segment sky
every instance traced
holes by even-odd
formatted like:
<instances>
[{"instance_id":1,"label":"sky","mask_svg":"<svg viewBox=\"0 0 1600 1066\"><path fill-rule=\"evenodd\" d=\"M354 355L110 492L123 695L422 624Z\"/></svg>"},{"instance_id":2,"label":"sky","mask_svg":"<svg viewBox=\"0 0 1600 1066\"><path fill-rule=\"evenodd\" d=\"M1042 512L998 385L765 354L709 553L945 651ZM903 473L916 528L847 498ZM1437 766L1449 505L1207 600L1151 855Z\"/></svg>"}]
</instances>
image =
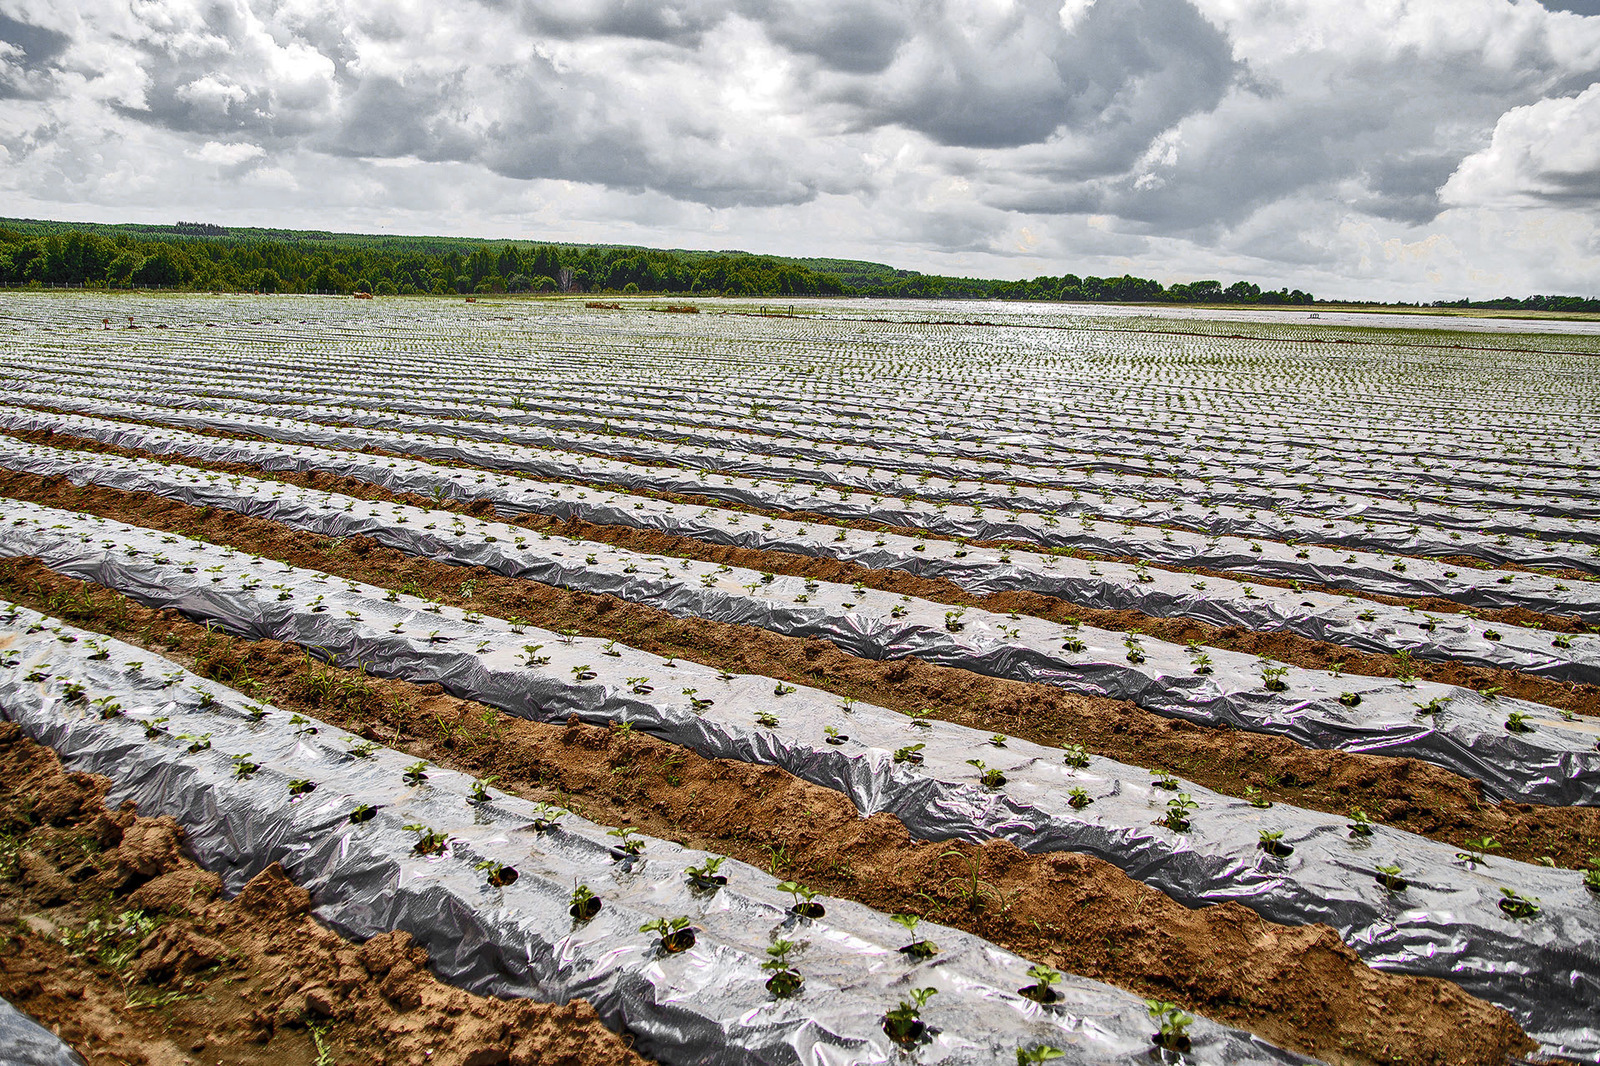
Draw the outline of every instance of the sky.
<instances>
[{"instance_id":1,"label":"sky","mask_svg":"<svg viewBox=\"0 0 1600 1066\"><path fill-rule=\"evenodd\" d=\"M569 0L0 0L0 215L85 221L178 222L628 244L867 259L925 272L987 277L1132 273L1169 283L1211 278L1302 288L1321 297L1424 300L1539 293L1600 295L1600 0Z\"/></svg>"}]
</instances>

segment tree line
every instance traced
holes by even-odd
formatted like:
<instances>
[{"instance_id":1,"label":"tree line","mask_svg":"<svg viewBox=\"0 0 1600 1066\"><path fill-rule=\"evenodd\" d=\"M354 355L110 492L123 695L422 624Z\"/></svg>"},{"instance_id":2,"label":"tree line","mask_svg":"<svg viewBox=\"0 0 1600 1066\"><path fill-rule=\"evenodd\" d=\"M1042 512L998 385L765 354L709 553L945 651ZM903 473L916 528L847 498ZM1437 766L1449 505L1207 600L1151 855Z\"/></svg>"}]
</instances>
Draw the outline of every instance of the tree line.
<instances>
[{"instance_id":1,"label":"tree line","mask_svg":"<svg viewBox=\"0 0 1600 1066\"><path fill-rule=\"evenodd\" d=\"M693 294L769 297L847 295L901 298L1311 306L1316 298L1298 289L1264 290L1253 282L1205 280L1170 285L1129 275L1107 278L1069 274L1013 280L948 277L847 260L805 260L732 251L655 250L638 248L253 229L229 229L210 223L180 222L173 226L84 224L0 219L0 286L79 286L117 288L174 288L216 291L371 293L377 295L575 292ZM1600 311L1600 299L1535 295L1484 301L1438 301L1432 306L1543 311Z\"/></svg>"}]
</instances>

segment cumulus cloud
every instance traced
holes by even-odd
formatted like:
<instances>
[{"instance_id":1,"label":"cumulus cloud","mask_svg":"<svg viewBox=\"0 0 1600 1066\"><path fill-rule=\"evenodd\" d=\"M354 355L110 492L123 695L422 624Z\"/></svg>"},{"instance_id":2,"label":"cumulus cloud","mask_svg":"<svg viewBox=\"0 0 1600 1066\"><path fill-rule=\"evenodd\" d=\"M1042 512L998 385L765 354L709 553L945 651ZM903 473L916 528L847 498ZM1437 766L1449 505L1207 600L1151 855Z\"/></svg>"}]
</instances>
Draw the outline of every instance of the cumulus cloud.
<instances>
[{"instance_id":1,"label":"cumulus cloud","mask_svg":"<svg viewBox=\"0 0 1600 1066\"><path fill-rule=\"evenodd\" d=\"M1497 122L1489 146L1465 159L1440 191L1444 200L1454 205L1481 206L1573 203L1590 207L1600 201L1600 82L1573 97L1543 100L1507 111Z\"/></svg>"},{"instance_id":2,"label":"cumulus cloud","mask_svg":"<svg viewBox=\"0 0 1600 1066\"><path fill-rule=\"evenodd\" d=\"M888 259L905 266L961 273L1141 272L1171 280L1231 273L1328 292L1416 295L1530 288L1559 269L1568 289L1600 290L1595 214L1600 197L1600 20L1586 0L1024 0L464 0L90 0L59 6L0 0L0 187L10 202L82 217L191 217L199 207L226 221L620 240Z\"/></svg>"}]
</instances>

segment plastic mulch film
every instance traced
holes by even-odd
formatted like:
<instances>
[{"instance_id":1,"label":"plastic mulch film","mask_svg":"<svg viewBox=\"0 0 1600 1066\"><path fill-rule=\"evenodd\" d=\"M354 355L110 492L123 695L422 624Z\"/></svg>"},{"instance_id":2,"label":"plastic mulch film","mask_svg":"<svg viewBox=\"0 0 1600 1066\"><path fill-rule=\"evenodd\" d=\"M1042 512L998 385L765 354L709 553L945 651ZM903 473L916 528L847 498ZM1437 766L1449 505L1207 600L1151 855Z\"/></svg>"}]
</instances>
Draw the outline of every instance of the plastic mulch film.
<instances>
[{"instance_id":1,"label":"plastic mulch film","mask_svg":"<svg viewBox=\"0 0 1600 1066\"><path fill-rule=\"evenodd\" d=\"M1190 650L1168 642L947 605L854 586L773 575L724 565L663 559L595 542L541 536L521 528L445 512L378 502L159 463L0 443L0 466L234 510L334 538L363 535L405 552L591 593L612 595L684 616L755 626L788 636L826 639L852 654L876 660L906 657L1015 680L1044 682L1086 695L1124 699L1169 716L1286 736L1308 746L1413 757L1482 781L1489 796L1557 804L1600 803L1600 721L1573 716L1569 722L1546 706L1434 683L1348 676L1269 664L1253 656L1219 649Z\"/></svg>"},{"instance_id":2,"label":"plastic mulch film","mask_svg":"<svg viewBox=\"0 0 1600 1066\"><path fill-rule=\"evenodd\" d=\"M476 799L470 777L430 766L408 777L410 758L302 716L289 716L128 646L16 609L4 617L0 710L74 768L109 776L115 799L133 799L144 815L171 815L184 826L189 850L233 892L274 861L312 893L317 917L355 938L404 929L428 949L432 966L444 979L479 993L561 1002L586 997L608 1025L634 1033L640 1052L669 1063L883 1064L901 1058L879 1021L915 988L936 988L921 1020L938 1032L916 1052L917 1062L1010 1063L1018 1048L1056 1047L1065 1063L1148 1063L1155 1028L1141 999L1103 984L1067 975L1057 986L1058 1001L1045 1007L1018 993L1031 984L1026 961L970 934L943 927L925 927L939 954L921 962L899 952L909 937L888 916L848 901L819 897L820 915L794 915L795 901L759 869L727 859L716 872L725 885L694 888L684 872L713 856L642 835L618 836L577 816L486 790ZM1261 1064L1305 1062L1234 1030L1197 1020L1188 1062ZM798 995L779 999L767 990L769 949L780 938L797 945L789 958L804 981ZM647 922L687 918L693 946L669 953ZM592 919L575 920L570 896L581 883L600 901Z\"/></svg>"},{"instance_id":3,"label":"plastic mulch film","mask_svg":"<svg viewBox=\"0 0 1600 1066\"><path fill-rule=\"evenodd\" d=\"M343 449L377 448L437 462L459 463L540 477L585 480L637 490L690 494L737 504L923 529L939 537L1035 542L1046 547L1141 558L1159 565L1207 569L1405 597L1437 596L1477 608L1522 608L1547 613L1575 615L1600 624L1600 581L1571 581L1538 573L1477 570L1425 559L1399 559L1361 551L1224 537L1091 520L1084 516L1068 523L1053 515L994 508L954 509L919 499L817 490L811 486L732 476L705 477L679 467L656 467L584 455L394 431L377 431L214 412L201 414L154 406L58 398L52 403L92 414L264 437L290 446L307 445ZM188 452L197 444L163 445L159 430L96 418L0 408L0 429L54 429L130 446ZM480 470L477 481L461 483L466 492L496 484ZM228 442L222 438L199 437L221 450ZM256 449L257 461L279 449ZM1007 553L988 553L1005 563Z\"/></svg>"},{"instance_id":4,"label":"plastic mulch film","mask_svg":"<svg viewBox=\"0 0 1600 1066\"><path fill-rule=\"evenodd\" d=\"M521 716L549 721L621 722L709 757L772 765L848 795L863 814L888 810L921 839L1006 839L1034 852L1071 851L1096 855L1190 906L1234 901L1284 924L1328 923L1370 964L1385 969L1447 979L1510 1011L1537 1040L1568 1051L1600 1058L1593 1006L1600 994L1600 905L1578 873L1497 859L1479 864L1449 845L1379 826L1356 836L1342 819L1281 805L1268 809L1101 758L1064 761L1063 751L1012 739L997 745L977 730L907 716L759 676L723 674L695 663L669 661L608 641L551 634L179 537L24 504L10 504L3 528L8 551L36 555L53 568L252 637L284 640L384 676L431 684ZM1517 920L1501 909L1507 890L1536 901L1537 917ZM1260 848L1262 831L1280 834L1274 856Z\"/></svg>"},{"instance_id":5,"label":"plastic mulch film","mask_svg":"<svg viewBox=\"0 0 1600 1066\"><path fill-rule=\"evenodd\" d=\"M7 1066L84 1066L83 1059L57 1036L4 1000L0 998L0 1064Z\"/></svg>"},{"instance_id":6,"label":"plastic mulch film","mask_svg":"<svg viewBox=\"0 0 1600 1066\"><path fill-rule=\"evenodd\" d=\"M1255 586L1216 576L1201 577L1109 561L1089 561L1018 550L1002 552L889 533L871 534L841 526L744 515L737 511L681 504L654 498L447 468L419 461L292 444L272 445L65 415L19 415L14 428L52 429L162 454L253 465L265 471L314 471L359 478L395 491L464 500L487 499L503 514L533 513L662 532L751 549L791 552L948 580L978 594L1020 590L1054 596L1088 607L1194 619L1217 625L1283 632L1386 655L1405 650L1418 657L1508 669L1579 683L1600 683L1600 639L1480 622L1460 614L1426 612L1317 591ZM0 410L0 427L9 416Z\"/></svg>"},{"instance_id":7,"label":"plastic mulch film","mask_svg":"<svg viewBox=\"0 0 1600 1066\"><path fill-rule=\"evenodd\" d=\"M1462 513L1452 505L1352 496L1346 486L1285 485L1270 490L1185 476L1143 477L1107 484L1077 472L932 454L901 439L849 444L850 429L818 427L822 440L710 429L687 422L669 427L639 423L620 412L606 413L606 435L548 423L542 416L496 403L445 405L418 403L402 395L361 398L333 394L316 403L260 403L234 396L237 391L211 384L203 401L172 397L166 382L102 382L86 387L74 381L22 385L112 399L131 394L162 405L288 417L322 423L419 432L470 440L499 441L539 448L586 452L741 476L797 477L891 495L908 493L954 505L1100 514L1115 520L1166 524L1214 535L1298 539L1367 550L1392 550L1424 555L1475 555L1489 560L1600 570L1594 554L1600 533L1571 513L1561 517L1533 514L1507 498L1495 513ZM583 424L591 425L600 415L592 411ZM914 486L901 480L908 475L919 478ZM1203 505L1191 511L1184 505L1197 500Z\"/></svg>"}]
</instances>

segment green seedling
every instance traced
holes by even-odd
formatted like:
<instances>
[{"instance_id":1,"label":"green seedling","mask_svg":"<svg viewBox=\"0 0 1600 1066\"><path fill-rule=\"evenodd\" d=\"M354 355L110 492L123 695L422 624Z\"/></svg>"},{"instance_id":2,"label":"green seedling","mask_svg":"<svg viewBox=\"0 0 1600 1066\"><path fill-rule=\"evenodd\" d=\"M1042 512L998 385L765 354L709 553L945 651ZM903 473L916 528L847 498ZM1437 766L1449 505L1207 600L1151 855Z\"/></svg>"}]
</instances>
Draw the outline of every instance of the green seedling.
<instances>
[{"instance_id":1,"label":"green seedling","mask_svg":"<svg viewBox=\"0 0 1600 1066\"><path fill-rule=\"evenodd\" d=\"M1491 836L1487 835L1481 838L1470 838L1464 841L1464 845L1467 850L1463 852L1458 852L1456 857L1473 865L1486 864L1486 853L1490 850L1500 849L1503 845Z\"/></svg>"},{"instance_id":2,"label":"green seedling","mask_svg":"<svg viewBox=\"0 0 1600 1066\"><path fill-rule=\"evenodd\" d=\"M903 954L919 960L930 958L938 953L938 947L931 941L917 936L916 929L921 920L919 916L908 914L892 914L891 919L904 928L913 938L912 942L898 949Z\"/></svg>"},{"instance_id":3,"label":"green seedling","mask_svg":"<svg viewBox=\"0 0 1600 1066\"><path fill-rule=\"evenodd\" d=\"M701 864L687 867L685 871L689 884L696 889L704 891L713 891L727 884L728 878L717 871L725 861L726 857L707 857Z\"/></svg>"},{"instance_id":4,"label":"green seedling","mask_svg":"<svg viewBox=\"0 0 1600 1066\"><path fill-rule=\"evenodd\" d=\"M288 790L291 796L296 796L305 795L315 790L316 784L308 779L301 778L297 779L292 779L288 784Z\"/></svg>"},{"instance_id":5,"label":"green seedling","mask_svg":"<svg viewBox=\"0 0 1600 1066\"><path fill-rule=\"evenodd\" d=\"M619 859L638 855L645 848L645 842L641 837L638 831L632 827L626 826L607 830L607 835L617 837L619 843L613 847L612 852L613 856Z\"/></svg>"},{"instance_id":6,"label":"green seedling","mask_svg":"<svg viewBox=\"0 0 1600 1066\"><path fill-rule=\"evenodd\" d=\"M373 757L379 746L374 741L349 739L350 747L350 753L354 758L365 759Z\"/></svg>"},{"instance_id":7,"label":"green seedling","mask_svg":"<svg viewBox=\"0 0 1600 1066\"><path fill-rule=\"evenodd\" d=\"M762 969L768 971L770 975L766 982L766 988L777 998L786 998L799 992L803 984L803 977L792 965L789 956L799 946L792 941L779 938L767 950L770 959L762 964Z\"/></svg>"},{"instance_id":8,"label":"green seedling","mask_svg":"<svg viewBox=\"0 0 1600 1066\"><path fill-rule=\"evenodd\" d=\"M1027 976L1033 979L1034 983L1019 989L1019 994L1040 1004L1050 1004L1061 997L1050 987L1062 981L1063 975L1055 969L1040 965L1031 965L1027 972Z\"/></svg>"},{"instance_id":9,"label":"green seedling","mask_svg":"<svg viewBox=\"0 0 1600 1066\"><path fill-rule=\"evenodd\" d=\"M656 932L659 937L659 947L663 952L673 954L680 953L692 947L695 941L694 929L689 928L690 920L687 916L679 916L670 919L658 918L643 924L639 927L640 932Z\"/></svg>"},{"instance_id":10,"label":"green seedling","mask_svg":"<svg viewBox=\"0 0 1600 1066\"><path fill-rule=\"evenodd\" d=\"M1264 687L1269 691L1276 692L1282 692L1287 691L1289 687L1285 679L1289 668L1285 666L1263 666L1261 670Z\"/></svg>"},{"instance_id":11,"label":"green seedling","mask_svg":"<svg viewBox=\"0 0 1600 1066\"><path fill-rule=\"evenodd\" d=\"M1251 806L1260 809L1268 809L1272 807L1272 801L1266 797L1262 790L1248 785L1244 790L1244 797Z\"/></svg>"},{"instance_id":12,"label":"green seedling","mask_svg":"<svg viewBox=\"0 0 1600 1066\"><path fill-rule=\"evenodd\" d=\"M1086 768L1089 764L1090 756L1082 745L1068 745L1063 750L1063 756L1065 764L1074 768Z\"/></svg>"},{"instance_id":13,"label":"green seedling","mask_svg":"<svg viewBox=\"0 0 1600 1066\"><path fill-rule=\"evenodd\" d=\"M919 764L923 762L921 751L926 745L919 743L895 749L892 760L896 763L904 763Z\"/></svg>"},{"instance_id":14,"label":"green seedling","mask_svg":"<svg viewBox=\"0 0 1600 1066\"><path fill-rule=\"evenodd\" d=\"M1508 715L1505 725L1506 730L1516 733L1528 733L1533 731L1534 727L1528 723L1528 717L1525 712L1517 711L1512 711Z\"/></svg>"},{"instance_id":15,"label":"green seedling","mask_svg":"<svg viewBox=\"0 0 1600 1066\"><path fill-rule=\"evenodd\" d=\"M790 894L794 901L789 911L798 917L814 919L824 917L825 911L823 905L814 902L817 892L793 880L785 880L774 886L779 890Z\"/></svg>"},{"instance_id":16,"label":"green seedling","mask_svg":"<svg viewBox=\"0 0 1600 1066\"><path fill-rule=\"evenodd\" d=\"M1197 802L1187 793L1181 793L1167 802L1167 810L1159 823L1167 828L1177 832L1187 831L1190 827L1188 812L1198 808Z\"/></svg>"},{"instance_id":17,"label":"green seedling","mask_svg":"<svg viewBox=\"0 0 1600 1066\"><path fill-rule=\"evenodd\" d=\"M1152 782L1152 787L1159 789L1170 791L1178 791L1180 786L1177 778L1169 773L1161 772L1156 775L1156 780Z\"/></svg>"},{"instance_id":18,"label":"green seedling","mask_svg":"<svg viewBox=\"0 0 1600 1066\"><path fill-rule=\"evenodd\" d=\"M1079 811L1094 802L1092 796L1082 787L1073 787L1068 790L1069 806Z\"/></svg>"},{"instance_id":19,"label":"green seedling","mask_svg":"<svg viewBox=\"0 0 1600 1066\"><path fill-rule=\"evenodd\" d=\"M1372 835L1375 823L1361 808L1351 808L1351 821L1348 827L1351 837L1368 837Z\"/></svg>"},{"instance_id":20,"label":"green seedling","mask_svg":"<svg viewBox=\"0 0 1600 1066\"><path fill-rule=\"evenodd\" d=\"M1537 897L1524 897L1512 889L1501 887L1502 898L1499 902L1500 909L1511 918L1518 919L1532 919L1538 916L1540 910Z\"/></svg>"},{"instance_id":21,"label":"green seedling","mask_svg":"<svg viewBox=\"0 0 1600 1066\"><path fill-rule=\"evenodd\" d=\"M1268 854L1278 858L1286 857L1294 851L1293 847L1282 842L1283 831L1273 830L1260 830L1258 834L1258 848Z\"/></svg>"},{"instance_id":22,"label":"green seedling","mask_svg":"<svg viewBox=\"0 0 1600 1066\"><path fill-rule=\"evenodd\" d=\"M1193 1047L1187 1030L1194 1021L1194 1017L1184 1012L1177 1004L1159 1000L1146 1000L1147 1012L1158 1027L1158 1031L1151 1040L1156 1046L1164 1050L1179 1053L1187 1052Z\"/></svg>"},{"instance_id":23,"label":"green seedling","mask_svg":"<svg viewBox=\"0 0 1600 1066\"><path fill-rule=\"evenodd\" d=\"M489 786L500 778L495 775L491 775L481 779L475 779L470 786L470 802L477 804L485 803L490 799Z\"/></svg>"},{"instance_id":24,"label":"green seedling","mask_svg":"<svg viewBox=\"0 0 1600 1066\"><path fill-rule=\"evenodd\" d=\"M420 823L412 823L402 826L406 830L418 833L418 839L413 848L414 853L421 855L432 855L441 854L445 849L448 839L447 835L436 831L427 826Z\"/></svg>"},{"instance_id":25,"label":"green seedling","mask_svg":"<svg viewBox=\"0 0 1600 1066\"><path fill-rule=\"evenodd\" d=\"M779 725L779 719L771 713L766 711L761 711L756 713L755 718L758 725L767 728L773 728Z\"/></svg>"},{"instance_id":26,"label":"green seedling","mask_svg":"<svg viewBox=\"0 0 1600 1066\"><path fill-rule=\"evenodd\" d=\"M405 783L409 786L417 786L427 780L428 776L425 771L428 765L427 760L419 760L407 766L402 775Z\"/></svg>"},{"instance_id":27,"label":"green seedling","mask_svg":"<svg viewBox=\"0 0 1600 1066\"><path fill-rule=\"evenodd\" d=\"M1338 702L1343 705L1352 708L1357 706L1361 703L1362 697L1358 693L1351 691L1342 692L1338 698Z\"/></svg>"},{"instance_id":28,"label":"green seedling","mask_svg":"<svg viewBox=\"0 0 1600 1066\"><path fill-rule=\"evenodd\" d=\"M1408 882L1401 876L1401 867L1396 863L1374 866L1376 878L1379 884L1391 892L1404 892L1408 886Z\"/></svg>"},{"instance_id":29,"label":"green seedling","mask_svg":"<svg viewBox=\"0 0 1600 1066\"><path fill-rule=\"evenodd\" d=\"M903 1000L883 1016L882 1025L884 1031L897 1045L907 1048L914 1047L930 1039L927 1026L921 1019L921 1011L931 997L937 993L937 988L921 988L910 991L910 1001Z\"/></svg>"},{"instance_id":30,"label":"green seedling","mask_svg":"<svg viewBox=\"0 0 1600 1066\"><path fill-rule=\"evenodd\" d=\"M1061 1049L1048 1045L1038 1045L1032 1048L1017 1047L1016 1058L1017 1066L1031 1066L1064 1057L1064 1053Z\"/></svg>"},{"instance_id":31,"label":"green seedling","mask_svg":"<svg viewBox=\"0 0 1600 1066\"><path fill-rule=\"evenodd\" d=\"M473 868L486 874L486 880L489 886L499 888L507 887L515 882L518 878L519 874L514 868L494 860L484 860L475 864Z\"/></svg>"},{"instance_id":32,"label":"green seedling","mask_svg":"<svg viewBox=\"0 0 1600 1066\"><path fill-rule=\"evenodd\" d=\"M793 685L779 681L774 688L774 696L782 696L793 693L797 688Z\"/></svg>"},{"instance_id":33,"label":"green seedling","mask_svg":"<svg viewBox=\"0 0 1600 1066\"><path fill-rule=\"evenodd\" d=\"M587 922L597 914L601 908L601 900L585 884L578 884L569 897L569 913L576 921Z\"/></svg>"},{"instance_id":34,"label":"green seedling","mask_svg":"<svg viewBox=\"0 0 1600 1066\"><path fill-rule=\"evenodd\" d=\"M232 756L232 760L235 777L241 779L246 779L260 770L260 765L252 761L249 752Z\"/></svg>"},{"instance_id":35,"label":"green seedling","mask_svg":"<svg viewBox=\"0 0 1600 1066\"><path fill-rule=\"evenodd\" d=\"M369 821L375 816L377 808L371 805L365 804L360 804L354 808L349 816L350 823L355 824L360 824Z\"/></svg>"},{"instance_id":36,"label":"green seedling","mask_svg":"<svg viewBox=\"0 0 1600 1066\"><path fill-rule=\"evenodd\" d=\"M987 767L983 761L976 759L968 759L967 763L976 767L979 773L980 782L986 789L998 789L1006 783L1006 779L1003 773L998 769Z\"/></svg>"}]
</instances>

